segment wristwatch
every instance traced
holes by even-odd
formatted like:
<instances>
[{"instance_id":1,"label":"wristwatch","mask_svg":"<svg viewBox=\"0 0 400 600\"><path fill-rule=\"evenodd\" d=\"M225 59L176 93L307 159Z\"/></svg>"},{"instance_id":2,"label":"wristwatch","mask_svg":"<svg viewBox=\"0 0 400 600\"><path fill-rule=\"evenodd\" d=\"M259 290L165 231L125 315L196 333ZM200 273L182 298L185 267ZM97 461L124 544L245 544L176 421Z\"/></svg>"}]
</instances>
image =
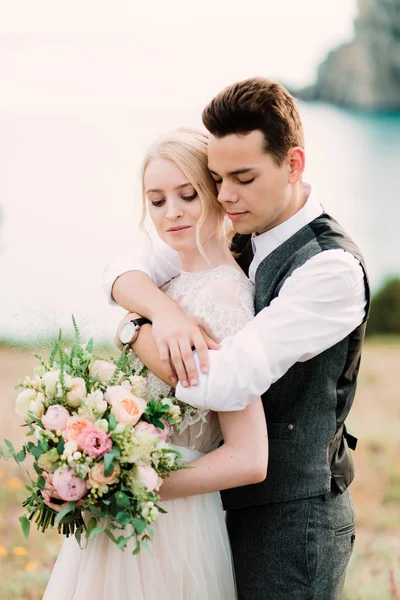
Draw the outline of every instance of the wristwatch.
<instances>
[{"instance_id":1,"label":"wristwatch","mask_svg":"<svg viewBox=\"0 0 400 600\"><path fill-rule=\"evenodd\" d=\"M141 317L132 320L124 324L120 330L119 337L121 344L126 345L132 345L136 340L138 336L140 327L145 324L151 324L151 322L148 318Z\"/></svg>"}]
</instances>

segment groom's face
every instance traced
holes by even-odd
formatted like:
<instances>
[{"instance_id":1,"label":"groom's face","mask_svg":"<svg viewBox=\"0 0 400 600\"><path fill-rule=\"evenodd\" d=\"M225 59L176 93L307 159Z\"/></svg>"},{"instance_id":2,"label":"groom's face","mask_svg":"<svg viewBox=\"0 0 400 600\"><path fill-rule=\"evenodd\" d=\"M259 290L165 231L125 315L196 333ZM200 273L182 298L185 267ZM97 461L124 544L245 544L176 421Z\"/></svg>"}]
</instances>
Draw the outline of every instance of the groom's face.
<instances>
[{"instance_id":1,"label":"groom's face","mask_svg":"<svg viewBox=\"0 0 400 600\"><path fill-rule=\"evenodd\" d=\"M218 199L226 211L235 230L242 234L246 234L256 232L261 233L270 229L284 221L290 216L292 208L291 184L293 180L290 168L290 158L284 161L282 165L278 166L271 155L264 150L264 134L258 129L248 134L244 135L231 134L221 138L210 135L208 150L208 167L216 183L218 192Z\"/></svg>"}]
</instances>

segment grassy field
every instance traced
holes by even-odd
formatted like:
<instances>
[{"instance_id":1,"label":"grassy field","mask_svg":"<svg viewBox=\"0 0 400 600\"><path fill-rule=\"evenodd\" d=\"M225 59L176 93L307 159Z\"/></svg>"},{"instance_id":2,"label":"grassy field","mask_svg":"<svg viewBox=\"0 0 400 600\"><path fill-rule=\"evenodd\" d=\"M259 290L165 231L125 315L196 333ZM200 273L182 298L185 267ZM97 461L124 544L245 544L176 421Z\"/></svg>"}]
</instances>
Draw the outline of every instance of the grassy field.
<instances>
[{"instance_id":1,"label":"grassy field","mask_svg":"<svg viewBox=\"0 0 400 600\"><path fill-rule=\"evenodd\" d=\"M356 467L356 478L352 486L352 493L356 509L358 526L355 549L348 571L344 600L400 600L400 397L398 379L400 368L400 340L377 340L366 343L356 400L348 425L349 431L360 439L354 456ZM20 530L18 518L22 513L20 503L25 494L27 462L20 469L15 463L2 460L0 466L0 600L37 600L41 598L62 540L55 532L44 535L32 530L29 540L25 540ZM20 420L14 413L15 385L18 380L29 374L37 363L30 351L4 345L0 347L0 386L2 407L0 427L0 441L7 437L18 447L23 440L24 432L20 427Z\"/></svg>"}]
</instances>

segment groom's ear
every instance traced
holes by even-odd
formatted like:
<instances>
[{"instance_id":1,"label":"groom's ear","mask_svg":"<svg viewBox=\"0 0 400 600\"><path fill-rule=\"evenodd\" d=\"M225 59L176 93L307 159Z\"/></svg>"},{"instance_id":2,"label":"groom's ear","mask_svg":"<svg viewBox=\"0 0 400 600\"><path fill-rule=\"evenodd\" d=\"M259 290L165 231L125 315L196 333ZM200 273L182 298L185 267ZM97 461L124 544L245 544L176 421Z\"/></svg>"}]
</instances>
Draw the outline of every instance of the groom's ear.
<instances>
[{"instance_id":1,"label":"groom's ear","mask_svg":"<svg viewBox=\"0 0 400 600\"><path fill-rule=\"evenodd\" d=\"M287 156L287 160L289 168L289 183L294 184L300 181L305 168L305 154L304 150L300 147L295 147L290 149Z\"/></svg>"}]
</instances>

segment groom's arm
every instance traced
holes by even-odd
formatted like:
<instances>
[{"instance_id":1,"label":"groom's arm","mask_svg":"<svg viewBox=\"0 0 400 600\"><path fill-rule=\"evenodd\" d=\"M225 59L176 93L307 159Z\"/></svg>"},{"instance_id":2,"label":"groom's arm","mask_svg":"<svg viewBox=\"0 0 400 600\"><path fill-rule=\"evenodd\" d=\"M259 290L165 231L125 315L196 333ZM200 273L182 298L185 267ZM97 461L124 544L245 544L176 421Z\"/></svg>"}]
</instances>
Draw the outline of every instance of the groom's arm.
<instances>
[{"instance_id":1,"label":"groom's arm","mask_svg":"<svg viewBox=\"0 0 400 600\"><path fill-rule=\"evenodd\" d=\"M178 254L160 240L155 240L152 245L139 249L132 258L116 261L106 268L103 278L103 287L110 303L117 303L130 312L135 312L151 320L153 324L152 334L158 349L158 356L163 364L163 372L170 384L176 384L176 374L183 386L189 386L189 381L194 385L198 378L196 366L193 357L192 348L196 349L199 357L200 371L208 372L208 348L218 348L217 344L207 337L195 321L186 317L177 304L157 288L180 274L180 266Z\"/></svg>"},{"instance_id":2,"label":"groom's arm","mask_svg":"<svg viewBox=\"0 0 400 600\"><path fill-rule=\"evenodd\" d=\"M297 362L305 362L342 340L363 322L365 316L366 296L363 270L358 261L349 253L339 250L328 250L312 258L299 268L285 281L278 296L238 333L222 342L222 348L218 351L209 351L210 369L209 375L199 374L199 385L184 389L179 383L176 389L176 398L194 406L219 411L241 410L252 400L262 395Z\"/></svg>"}]
</instances>

